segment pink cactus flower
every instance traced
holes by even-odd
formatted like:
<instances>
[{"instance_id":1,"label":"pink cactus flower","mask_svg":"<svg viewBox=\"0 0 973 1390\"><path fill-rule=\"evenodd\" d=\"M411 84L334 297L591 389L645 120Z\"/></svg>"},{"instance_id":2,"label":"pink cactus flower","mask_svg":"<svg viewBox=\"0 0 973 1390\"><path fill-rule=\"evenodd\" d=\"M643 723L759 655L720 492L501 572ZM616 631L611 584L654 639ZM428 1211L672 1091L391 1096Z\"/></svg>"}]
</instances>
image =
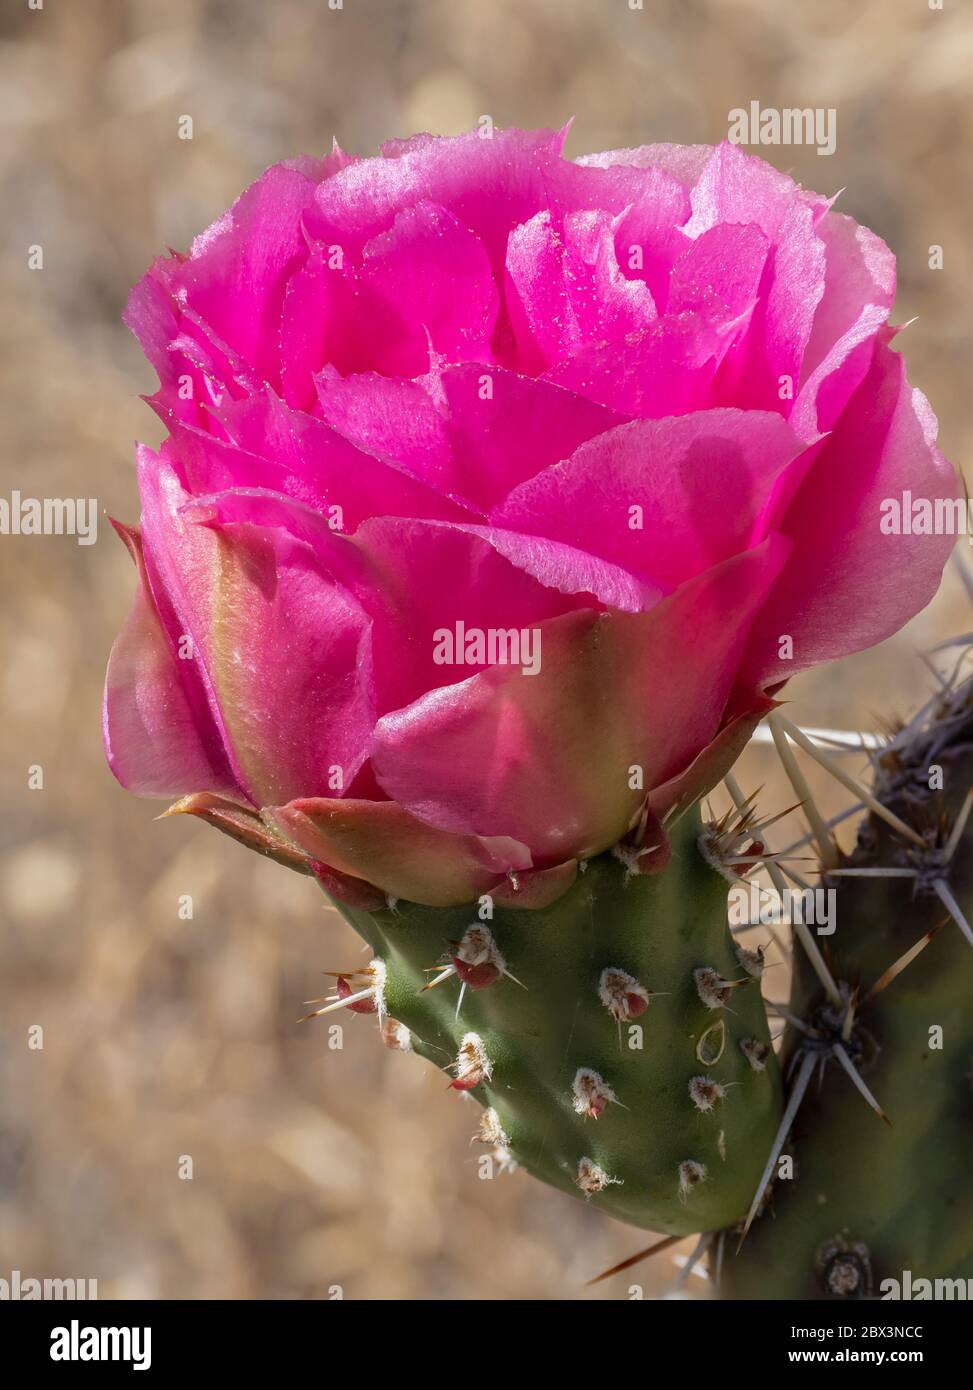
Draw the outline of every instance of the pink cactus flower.
<instances>
[{"instance_id":1,"label":"pink cactus flower","mask_svg":"<svg viewBox=\"0 0 973 1390\"><path fill-rule=\"evenodd\" d=\"M796 672L867 647L891 635L932 598L952 541L948 535L886 534L880 508L886 498L954 499L958 482L935 446L936 420L893 347L894 256L878 237L739 147L648 146L567 160L560 133L512 130L392 142L379 158L300 160L273 166L183 254L159 258L132 292L126 316L161 381L151 402L169 431L161 450L138 449L141 528L119 528L138 568L139 594L109 659L104 719L107 760L120 783L141 796L169 797L266 853L315 872L335 895L364 906L396 898L449 906L495 890L501 900L539 906L564 892L579 862L711 787L733 761L783 682Z\"/></svg>"}]
</instances>

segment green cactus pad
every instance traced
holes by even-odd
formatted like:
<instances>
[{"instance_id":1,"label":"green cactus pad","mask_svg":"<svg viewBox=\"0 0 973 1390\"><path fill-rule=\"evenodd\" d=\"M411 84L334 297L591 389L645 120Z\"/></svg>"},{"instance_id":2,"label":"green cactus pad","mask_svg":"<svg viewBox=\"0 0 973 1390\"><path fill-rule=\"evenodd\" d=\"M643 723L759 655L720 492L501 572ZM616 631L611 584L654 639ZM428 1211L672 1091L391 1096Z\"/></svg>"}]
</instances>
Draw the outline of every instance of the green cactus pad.
<instances>
[{"instance_id":1,"label":"green cactus pad","mask_svg":"<svg viewBox=\"0 0 973 1390\"><path fill-rule=\"evenodd\" d=\"M740 1219L749 1205L781 1115L781 1083L770 1047L755 1067L739 1044L770 1042L758 984L741 967L726 923L727 881L704 861L697 848L698 818L687 814L674 832L672 863L653 877L633 874L611 853L592 859L570 889L550 907L530 911L496 906L486 919L478 903L455 910L400 903L383 912L340 908L384 964L384 1010L410 1030L414 1049L447 1071L470 1033L480 1041L489 1076L479 1077L475 1045L468 1045L466 1076L476 1099L493 1110L510 1154L519 1165L546 1182L634 1225L674 1235L716 1229ZM487 928L506 972L485 988L467 989L456 1017L460 980L454 976L424 991L432 967L450 960L451 948L470 927ZM605 969L623 972L633 979L631 1008L642 1009L638 985L652 996L639 1016L614 1016L600 988ZM725 1005L700 997L713 982L704 972L728 981L748 980L724 993Z\"/></svg>"}]
</instances>

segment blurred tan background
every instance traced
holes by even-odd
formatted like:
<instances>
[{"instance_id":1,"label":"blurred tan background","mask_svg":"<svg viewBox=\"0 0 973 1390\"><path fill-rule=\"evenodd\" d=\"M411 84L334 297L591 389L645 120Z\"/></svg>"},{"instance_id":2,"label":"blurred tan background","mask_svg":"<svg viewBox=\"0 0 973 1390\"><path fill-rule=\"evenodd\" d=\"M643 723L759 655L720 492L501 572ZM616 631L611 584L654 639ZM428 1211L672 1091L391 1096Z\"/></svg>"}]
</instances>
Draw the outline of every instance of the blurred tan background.
<instances>
[{"instance_id":1,"label":"blurred tan background","mask_svg":"<svg viewBox=\"0 0 973 1390\"><path fill-rule=\"evenodd\" d=\"M98 707L105 656L133 592L133 573L103 514L137 518L132 439L158 440L157 420L136 396L155 380L119 320L128 287L164 246L182 248L271 161L340 144L359 154L419 129L455 133L488 113L498 124L560 124L572 113L571 153L653 141L710 142L725 136L729 109L749 104L837 107L837 153L771 148L763 153L826 195L845 185L840 206L882 233L899 255L898 321L920 316L899 344L940 416L943 450L963 466L970 444L972 20L961 0L931 12L926 0L646 0L641 12L621 0L343 0L192 0L3 0L0 33L2 494L98 497L99 543L80 547L69 537L0 537L0 973L0 1274L98 1278L100 1297L325 1297L335 1284L350 1298L626 1297L631 1282L656 1295L674 1276L673 1264L642 1268L587 1295L583 1280L647 1241L520 1174L480 1182L469 1140L476 1116L422 1061L385 1051L367 1017L346 1020L343 1052L328 1051L325 1026L294 1025L303 1000L321 992L321 969L359 964L359 944L309 882L251 855L197 823L153 821L159 807L132 799L113 783L101 756ZM907 711L930 687L916 650L973 622L954 574L930 611L886 647L794 684L791 713L806 724L874 728L880 711ZM765 806L788 804L767 750L749 750L740 779L767 783ZM29 245L44 246L44 271L27 270ZM28 765L43 766L44 790L27 790ZM928 270L930 244L944 246L945 269ZM28 1050L28 1028L43 1025L44 1050ZM814 776L829 812L844 801ZM181 115L193 116L194 139L176 138ZM193 1157L193 1181L178 1178L180 1155ZM193 921L177 915L182 894L194 898Z\"/></svg>"}]
</instances>

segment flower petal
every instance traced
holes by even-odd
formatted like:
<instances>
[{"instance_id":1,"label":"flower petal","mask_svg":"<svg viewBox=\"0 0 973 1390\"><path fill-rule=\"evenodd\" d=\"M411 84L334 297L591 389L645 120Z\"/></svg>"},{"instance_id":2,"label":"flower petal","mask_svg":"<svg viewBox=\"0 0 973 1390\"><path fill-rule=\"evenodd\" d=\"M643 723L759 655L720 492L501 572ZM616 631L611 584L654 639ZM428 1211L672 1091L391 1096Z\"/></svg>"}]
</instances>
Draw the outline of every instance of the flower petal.
<instances>
[{"instance_id":1,"label":"flower petal","mask_svg":"<svg viewBox=\"0 0 973 1390\"><path fill-rule=\"evenodd\" d=\"M281 529L209 521L184 491L169 460L142 451L140 476L147 564L154 591L163 587L172 604L171 622L188 637L239 782L257 806L329 790L339 768L343 786L348 786L365 759L374 710L370 679L370 622L351 594L335 580L315 549Z\"/></svg>"},{"instance_id":2,"label":"flower petal","mask_svg":"<svg viewBox=\"0 0 973 1390\"><path fill-rule=\"evenodd\" d=\"M390 896L433 906L456 906L473 901L509 872L529 868L532 861L526 847L511 840L452 835L422 822L394 802L317 799L298 799L289 804L267 808L265 814L294 844L332 869L372 883Z\"/></svg>"},{"instance_id":3,"label":"flower petal","mask_svg":"<svg viewBox=\"0 0 973 1390\"><path fill-rule=\"evenodd\" d=\"M893 634L926 605L935 593L956 536L928 534L882 534L883 500L901 500L905 492L920 500L953 499L959 495L956 474L935 447L936 421L922 393L908 387L902 358L879 341L867 375L824 444L819 459L795 497L781 526L793 538L794 550L749 638L745 677L765 689L808 667L864 649ZM781 638L792 638L793 658L781 657Z\"/></svg>"},{"instance_id":4,"label":"flower petal","mask_svg":"<svg viewBox=\"0 0 973 1390\"><path fill-rule=\"evenodd\" d=\"M203 820L245 847L305 875L313 872L308 855L294 849L292 845L264 821L256 811L245 808L227 799L207 793L197 793L179 799L163 813L164 818L188 813Z\"/></svg>"},{"instance_id":5,"label":"flower petal","mask_svg":"<svg viewBox=\"0 0 973 1390\"><path fill-rule=\"evenodd\" d=\"M111 650L106 677L103 708L104 745L109 766L120 783L135 794L148 797L171 797L191 791L236 791L216 727L201 700L192 696L190 664L177 658L162 627L148 581L139 531L113 523L137 567L139 587L130 613Z\"/></svg>"},{"instance_id":6,"label":"flower petal","mask_svg":"<svg viewBox=\"0 0 973 1390\"><path fill-rule=\"evenodd\" d=\"M322 416L337 431L362 450L395 463L450 498L465 498L471 506L485 510L520 482L573 451L580 443L621 422L625 417L552 384L488 364L464 364L446 367L414 382L368 374L343 378L323 373L318 379Z\"/></svg>"},{"instance_id":7,"label":"flower petal","mask_svg":"<svg viewBox=\"0 0 973 1390\"><path fill-rule=\"evenodd\" d=\"M643 615L571 613L541 626L542 669L535 675L496 666L457 685L431 693L377 723L372 758L377 778L387 793L424 820L457 833L509 835L529 845L536 860L554 862L603 849L621 837L646 792L632 788L633 768L640 768L646 790L674 775L717 733L747 629L786 555L787 544L771 538L763 546L713 568Z\"/></svg>"},{"instance_id":8,"label":"flower petal","mask_svg":"<svg viewBox=\"0 0 973 1390\"><path fill-rule=\"evenodd\" d=\"M494 525L573 544L578 550L599 556L666 591L762 539L767 529L756 530L779 479L805 447L778 413L718 409L670 419L634 421L604 433L581 446L569 459L551 466L515 490L490 516Z\"/></svg>"}]
</instances>

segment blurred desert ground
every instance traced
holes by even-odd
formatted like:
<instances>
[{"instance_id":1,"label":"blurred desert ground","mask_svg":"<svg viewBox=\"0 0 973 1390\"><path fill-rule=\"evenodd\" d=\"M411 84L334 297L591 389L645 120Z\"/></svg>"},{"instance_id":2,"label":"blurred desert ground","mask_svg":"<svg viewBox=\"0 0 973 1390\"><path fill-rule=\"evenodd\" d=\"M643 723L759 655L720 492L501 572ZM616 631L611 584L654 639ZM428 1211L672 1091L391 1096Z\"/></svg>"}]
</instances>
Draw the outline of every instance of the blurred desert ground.
<instances>
[{"instance_id":1,"label":"blurred desert ground","mask_svg":"<svg viewBox=\"0 0 973 1390\"><path fill-rule=\"evenodd\" d=\"M98 707L104 660L134 588L132 571L103 514L136 518L132 439L158 440L156 417L136 397L155 381L119 320L128 287L164 246L182 247L272 160L340 143L359 154L410 131L458 132L487 112L500 124L559 124L574 114L571 153L657 140L714 141L726 133L728 110L748 104L837 107L838 147L831 159L800 148L764 152L822 193L845 187L840 206L880 232L899 253L898 321L919 317L902 340L912 377L934 400L946 454L962 466L970 454L972 20L959 0L931 13L925 0L648 0L640 13L618 0L349 0L336 12L324 0L100 0L4 0L0 25L0 105L2 494L97 496L103 519L95 547L64 538L2 538L0 907L3 923L0 1023L0 1273L98 1278L101 1297L324 1297L338 1284L349 1298L627 1297L631 1282L658 1294L674 1267L645 1267L586 1295L583 1279L638 1248L644 1238L518 1175L479 1182L469 1138L476 1116L422 1061L385 1051L366 1017L347 1021L344 1051L328 1051L324 1026L295 1026L302 999L320 993L320 969L358 964L359 945L309 882L252 856L195 822L153 823L158 807L128 798L102 763ZM791 712L808 724L873 727L880 711L909 709L930 687L917 651L972 622L964 594L952 575L931 611L884 648L793 684ZM788 795L765 749L751 749L740 777L776 810ZM44 245L44 271L27 270L27 246ZM27 766L43 765L44 790L27 791ZM927 269L929 244L945 247L945 270ZM27 1050L28 1027L44 1026L44 1051ZM179 1156L192 1155L195 1179L178 1180ZM182 114L193 116L195 139L176 138ZM830 811L844 798L813 776ZM181 894L194 897L193 921L176 915Z\"/></svg>"}]
</instances>

